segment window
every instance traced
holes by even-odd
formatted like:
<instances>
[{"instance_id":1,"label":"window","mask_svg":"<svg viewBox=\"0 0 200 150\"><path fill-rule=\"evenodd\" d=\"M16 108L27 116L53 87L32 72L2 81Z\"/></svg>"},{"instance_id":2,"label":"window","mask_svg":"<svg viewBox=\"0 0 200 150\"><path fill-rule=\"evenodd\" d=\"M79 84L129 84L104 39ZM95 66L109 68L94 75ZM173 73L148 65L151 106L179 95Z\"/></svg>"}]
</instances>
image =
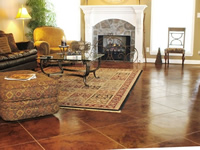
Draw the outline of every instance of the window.
<instances>
[{"instance_id":1,"label":"window","mask_svg":"<svg viewBox=\"0 0 200 150\"><path fill-rule=\"evenodd\" d=\"M177 27L186 28L185 35L185 45L186 55L188 56L192 56L193 54L193 47L194 27L195 7L195 0L152 0L152 6L151 11L152 9L151 16L151 42L150 49L151 47L150 53L153 54L157 54L158 48L162 49L161 50L161 53L164 53L164 49L167 48L168 38L168 27Z\"/></svg>"},{"instance_id":2,"label":"window","mask_svg":"<svg viewBox=\"0 0 200 150\"><path fill-rule=\"evenodd\" d=\"M56 14L57 26L63 29L65 33L67 41L68 40L80 40L80 20L80 0L70 0L72 1L64 0L51 0L54 6Z\"/></svg>"}]
</instances>

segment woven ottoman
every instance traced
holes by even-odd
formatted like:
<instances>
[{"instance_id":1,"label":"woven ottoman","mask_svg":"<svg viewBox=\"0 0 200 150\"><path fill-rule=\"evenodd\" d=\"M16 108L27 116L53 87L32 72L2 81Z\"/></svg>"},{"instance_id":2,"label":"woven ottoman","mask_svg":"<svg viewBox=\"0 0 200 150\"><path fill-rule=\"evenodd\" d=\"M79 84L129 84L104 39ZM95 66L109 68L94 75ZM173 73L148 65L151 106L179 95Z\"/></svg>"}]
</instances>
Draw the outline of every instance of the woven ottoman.
<instances>
[{"instance_id":1,"label":"woven ottoman","mask_svg":"<svg viewBox=\"0 0 200 150\"><path fill-rule=\"evenodd\" d=\"M19 70L21 71L0 72L0 115L4 120L8 121L12 121L24 119L31 118L48 115L56 113L59 109L59 107L57 99L57 92L58 94L57 87L57 81L48 77L43 74L28 70ZM29 74L33 73L36 74L36 79L34 79L27 81L15 81L5 80L4 77L7 76L14 74L21 74L19 73L25 74L23 73Z\"/></svg>"}]
</instances>

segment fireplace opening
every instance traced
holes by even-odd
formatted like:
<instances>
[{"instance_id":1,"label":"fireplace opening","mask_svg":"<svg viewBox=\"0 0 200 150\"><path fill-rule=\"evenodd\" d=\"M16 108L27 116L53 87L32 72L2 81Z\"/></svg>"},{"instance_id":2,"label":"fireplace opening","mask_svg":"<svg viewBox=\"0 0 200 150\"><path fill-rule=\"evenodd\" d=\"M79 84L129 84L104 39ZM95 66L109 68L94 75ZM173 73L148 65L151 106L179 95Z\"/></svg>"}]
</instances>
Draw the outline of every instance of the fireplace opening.
<instances>
[{"instance_id":1,"label":"fireplace opening","mask_svg":"<svg viewBox=\"0 0 200 150\"><path fill-rule=\"evenodd\" d=\"M98 53L105 54L103 58L102 56L102 60L109 60L126 61L130 61L130 54L131 36L121 35L98 35Z\"/></svg>"}]
</instances>

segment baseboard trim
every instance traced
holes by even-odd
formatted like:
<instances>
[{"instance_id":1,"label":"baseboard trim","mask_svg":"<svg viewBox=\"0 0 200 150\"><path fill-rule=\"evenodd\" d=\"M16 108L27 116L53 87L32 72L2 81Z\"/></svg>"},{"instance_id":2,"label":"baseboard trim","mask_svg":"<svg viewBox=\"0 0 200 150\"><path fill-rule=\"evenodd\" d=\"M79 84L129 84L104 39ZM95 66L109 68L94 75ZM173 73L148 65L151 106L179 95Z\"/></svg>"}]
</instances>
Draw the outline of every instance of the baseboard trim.
<instances>
[{"instance_id":1,"label":"baseboard trim","mask_svg":"<svg viewBox=\"0 0 200 150\"><path fill-rule=\"evenodd\" d=\"M185 59L184 64L200 64L200 60L186 60ZM182 64L182 60L180 59L170 59L170 61L169 59L170 63L177 64ZM152 58L147 58L147 64L148 62L151 63L155 63L156 59ZM162 59L162 62L165 63L165 61L166 60ZM145 59L142 61L145 62Z\"/></svg>"}]
</instances>

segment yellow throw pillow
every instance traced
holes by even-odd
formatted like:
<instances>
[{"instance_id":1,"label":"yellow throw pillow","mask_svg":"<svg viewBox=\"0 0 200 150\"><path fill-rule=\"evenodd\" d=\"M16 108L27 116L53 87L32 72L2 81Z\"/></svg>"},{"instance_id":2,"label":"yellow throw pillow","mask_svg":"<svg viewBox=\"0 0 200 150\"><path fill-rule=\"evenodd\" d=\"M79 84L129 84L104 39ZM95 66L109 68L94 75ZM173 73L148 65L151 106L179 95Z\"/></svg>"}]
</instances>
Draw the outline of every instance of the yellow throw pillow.
<instances>
[{"instance_id":1,"label":"yellow throw pillow","mask_svg":"<svg viewBox=\"0 0 200 150\"><path fill-rule=\"evenodd\" d=\"M1 54L4 53L10 53L11 51L11 49L8 43L8 41L7 37L0 37L0 44Z\"/></svg>"}]
</instances>

